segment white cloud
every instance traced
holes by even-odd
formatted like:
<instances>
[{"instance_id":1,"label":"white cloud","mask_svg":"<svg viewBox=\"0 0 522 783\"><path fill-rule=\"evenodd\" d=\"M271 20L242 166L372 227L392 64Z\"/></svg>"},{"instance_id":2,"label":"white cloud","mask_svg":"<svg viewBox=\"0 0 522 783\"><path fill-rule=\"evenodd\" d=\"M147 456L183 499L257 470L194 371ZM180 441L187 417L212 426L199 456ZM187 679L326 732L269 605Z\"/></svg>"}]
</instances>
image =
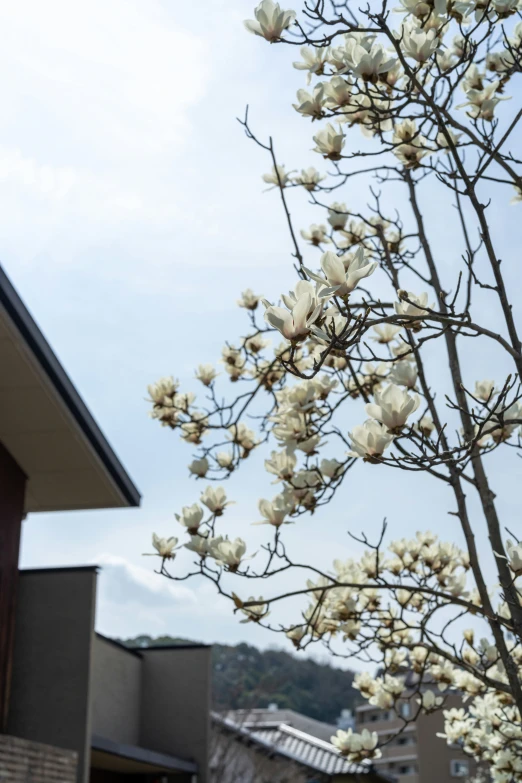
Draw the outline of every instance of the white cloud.
<instances>
[{"instance_id":1,"label":"white cloud","mask_svg":"<svg viewBox=\"0 0 522 783\"><path fill-rule=\"evenodd\" d=\"M0 242L1 256L28 263L38 254L47 253L49 263L67 265L91 243L119 241L121 224L129 246L151 226L167 225L180 210L181 196L163 172L172 171L191 133L190 111L204 97L211 75L204 38L179 24L176 17L165 10L159 0L93 0L87 4L55 0L44 3L34 0L10 3L2 2L2 44L0 55L2 110L0 117L0 205L4 224L11 227Z\"/></svg>"},{"instance_id":2,"label":"white cloud","mask_svg":"<svg viewBox=\"0 0 522 783\"><path fill-rule=\"evenodd\" d=\"M28 137L37 144L42 128L55 126L73 134L60 149L46 144L57 157L67 156L68 149L84 144L87 156L95 151L103 158L124 159L130 153L159 152L180 142L187 125L186 109L202 98L208 74L203 41L193 33L180 27L165 13L157 0L92 0L87 4L71 3L66 0L24 0L18 3L2 3L3 42L0 57L3 71L11 74L10 82L1 87L18 109L38 109L38 125ZM9 114L4 111L3 123L8 122Z\"/></svg>"},{"instance_id":3,"label":"white cloud","mask_svg":"<svg viewBox=\"0 0 522 783\"><path fill-rule=\"evenodd\" d=\"M94 558L94 562L102 567L100 582L100 591L103 599L121 604L128 603L138 603L144 606L156 607L163 606L172 606L173 602L193 605L198 602L194 591L186 586L174 584L150 570L136 565L122 557L107 553L103 553Z\"/></svg>"}]
</instances>

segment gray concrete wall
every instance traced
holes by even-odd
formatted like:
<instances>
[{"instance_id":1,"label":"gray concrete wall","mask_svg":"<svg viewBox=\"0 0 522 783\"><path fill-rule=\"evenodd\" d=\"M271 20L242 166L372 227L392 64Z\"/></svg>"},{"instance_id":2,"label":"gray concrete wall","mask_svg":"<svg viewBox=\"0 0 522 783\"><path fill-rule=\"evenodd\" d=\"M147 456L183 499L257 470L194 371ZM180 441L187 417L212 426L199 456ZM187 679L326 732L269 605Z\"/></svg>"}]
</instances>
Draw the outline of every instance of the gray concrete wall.
<instances>
[{"instance_id":1,"label":"gray concrete wall","mask_svg":"<svg viewBox=\"0 0 522 783\"><path fill-rule=\"evenodd\" d=\"M93 649L92 674L92 733L122 744L140 745L141 676L142 658L137 654L133 653L102 637L95 635Z\"/></svg>"},{"instance_id":2,"label":"gray concrete wall","mask_svg":"<svg viewBox=\"0 0 522 783\"><path fill-rule=\"evenodd\" d=\"M87 783L90 752L90 701L89 697L95 604L96 572L94 568L21 571L20 577L15 632L15 643L10 710L8 724L8 733L14 736L74 751L78 754L77 783Z\"/></svg>"},{"instance_id":3,"label":"gray concrete wall","mask_svg":"<svg viewBox=\"0 0 522 783\"><path fill-rule=\"evenodd\" d=\"M208 783L208 756L210 736L211 660L211 648L202 646L191 647L140 649L143 659L141 745L149 749L195 760L199 767L198 783Z\"/></svg>"}]
</instances>

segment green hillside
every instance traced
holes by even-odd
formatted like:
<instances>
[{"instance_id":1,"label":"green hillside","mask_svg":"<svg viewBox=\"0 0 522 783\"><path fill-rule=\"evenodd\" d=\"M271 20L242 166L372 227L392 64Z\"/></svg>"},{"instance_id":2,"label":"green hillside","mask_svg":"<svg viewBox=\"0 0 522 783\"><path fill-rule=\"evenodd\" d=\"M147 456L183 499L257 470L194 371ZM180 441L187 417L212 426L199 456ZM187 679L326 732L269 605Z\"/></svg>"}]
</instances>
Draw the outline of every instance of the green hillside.
<instances>
[{"instance_id":1,"label":"green hillside","mask_svg":"<svg viewBox=\"0 0 522 783\"><path fill-rule=\"evenodd\" d=\"M265 707L274 702L280 708L289 708L322 721L333 723L340 714L342 709L353 707L357 692L352 689L353 672L345 671L282 651L269 649L263 652L245 643L233 646L217 644L213 645L213 705L216 710ZM189 643L190 640L162 636L154 639L146 635L121 641L130 647L146 647L150 645L167 645Z\"/></svg>"}]
</instances>

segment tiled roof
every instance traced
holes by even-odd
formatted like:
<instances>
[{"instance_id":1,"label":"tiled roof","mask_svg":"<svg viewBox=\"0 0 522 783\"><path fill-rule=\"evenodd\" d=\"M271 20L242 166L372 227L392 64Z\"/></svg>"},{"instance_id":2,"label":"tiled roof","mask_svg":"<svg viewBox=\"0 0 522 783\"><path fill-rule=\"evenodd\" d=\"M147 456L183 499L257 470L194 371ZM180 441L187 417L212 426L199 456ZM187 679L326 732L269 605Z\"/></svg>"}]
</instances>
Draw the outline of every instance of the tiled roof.
<instances>
[{"instance_id":1,"label":"tiled roof","mask_svg":"<svg viewBox=\"0 0 522 783\"><path fill-rule=\"evenodd\" d=\"M329 742L332 735L336 734L337 726L314 719L290 709L259 708L239 709L226 711L223 716L246 728L252 730L254 726L261 724L268 724L275 725L286 724L304 733L323 740Z\"/></svg>"},{"instance_id":2,"label":"tiled roof","mask_svg":"<svg viewBox=\"0 0 522 783\"><path fill-rule=\"evenodd\" d=\"M358 764L350 763L340 755L333 745L282 723L278 725L267 723L247 728L237 724L231 720L216 713L212 713L213 720L218 724L246 738L272 752L278 754L317 772L329 775L364 774L370 772L370 764Z\"/></svg>"}]
</instances>

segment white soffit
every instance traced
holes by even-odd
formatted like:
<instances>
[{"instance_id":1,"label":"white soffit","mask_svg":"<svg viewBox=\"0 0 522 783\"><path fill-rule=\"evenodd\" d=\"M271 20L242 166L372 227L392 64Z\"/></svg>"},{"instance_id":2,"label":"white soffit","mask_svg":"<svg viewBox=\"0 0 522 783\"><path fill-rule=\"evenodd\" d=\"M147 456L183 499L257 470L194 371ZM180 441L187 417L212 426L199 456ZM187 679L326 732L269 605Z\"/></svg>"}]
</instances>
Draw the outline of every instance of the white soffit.
<instances>
[{"instance_id":1,"label":"white soffit","mask_svg":"<svg viewBox=\"0 0 522 783\"><path fill-rule=\"evenodd\" d=\"M0 440L27 476L26 512L108 508L140 505L140 495L93 419L91 415L0 266Z\"/></svg>"}]
</instances>

